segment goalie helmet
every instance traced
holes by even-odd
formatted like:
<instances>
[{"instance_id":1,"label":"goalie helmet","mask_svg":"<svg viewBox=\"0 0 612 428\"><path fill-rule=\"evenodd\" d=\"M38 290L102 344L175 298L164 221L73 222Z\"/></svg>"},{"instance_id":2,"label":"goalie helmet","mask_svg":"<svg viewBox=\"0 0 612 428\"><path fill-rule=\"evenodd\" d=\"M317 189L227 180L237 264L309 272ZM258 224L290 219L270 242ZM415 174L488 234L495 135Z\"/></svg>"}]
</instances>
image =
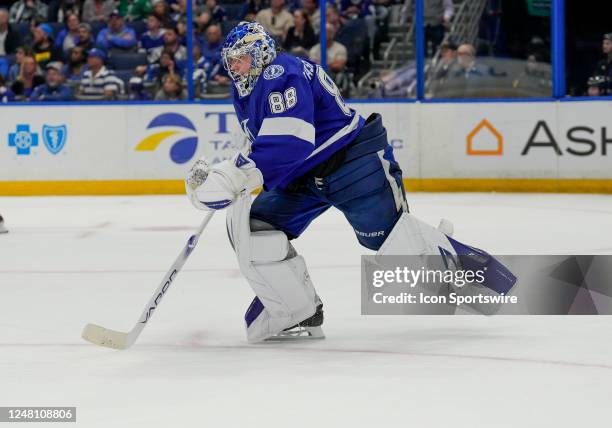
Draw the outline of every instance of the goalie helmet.
<instances>
[{"instance_id":1,"label":"goalie helmet","mask_svg":"<svg viewBox=\"0 0 612 428\"><path fill-rule=\"evenodd\" d=\"M224 67L234 82L240 96L243 97L249 95L253 89L258 78L264 68L276 58L276 46L274 41L261 25L255 22L241 22L229 32L221 52ZM249 71L243 76L231 70L231 64L233 60L238 60L246 55L250 56L251 62Z\"/></svg>"}]
</instances>

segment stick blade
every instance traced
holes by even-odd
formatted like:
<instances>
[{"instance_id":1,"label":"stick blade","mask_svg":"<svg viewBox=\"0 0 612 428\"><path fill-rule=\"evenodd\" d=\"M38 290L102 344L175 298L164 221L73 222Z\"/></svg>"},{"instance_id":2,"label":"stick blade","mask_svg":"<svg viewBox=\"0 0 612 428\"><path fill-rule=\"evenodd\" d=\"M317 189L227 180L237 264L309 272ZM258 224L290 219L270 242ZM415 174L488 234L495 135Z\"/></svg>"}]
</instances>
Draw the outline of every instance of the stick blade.
<instances>
[{"instance_id":1,"label":"stick blade","mask_svg":"<svg viewBox=\"0 0 612 428\"><path fill-rule=\"evenodd\" d=\"M97 345L120 350L127 349L130 344L128 344L128 335L129 334L105 328L95 324L87 324L82 333L82 338L92 343Z\"/></svg>"}]
</instances>

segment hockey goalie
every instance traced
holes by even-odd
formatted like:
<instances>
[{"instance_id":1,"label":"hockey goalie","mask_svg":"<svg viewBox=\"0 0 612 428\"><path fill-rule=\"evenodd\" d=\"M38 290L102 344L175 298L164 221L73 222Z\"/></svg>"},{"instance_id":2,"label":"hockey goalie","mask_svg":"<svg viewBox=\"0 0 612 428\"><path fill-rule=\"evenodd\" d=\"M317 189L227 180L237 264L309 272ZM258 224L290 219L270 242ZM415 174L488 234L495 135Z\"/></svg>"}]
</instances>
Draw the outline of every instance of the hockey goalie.
<instances>
[{"instance_id":1,"label":"hockey goalie","mask_svg":"<svg viewBox=\"0 0 612 428\"><path fill-rule=\"evenodd\" d=\"M259 24L242 22L230 31L222 50L223 63L233 81L232 94L237 117L250 143L249 152L235 154L234 158L211 166L204 158L197 161L186 179L187 193L192 203L201 210L227 210L227 230L242 273L256 294L245 315L247 338L251 342L288 338L323 338L323 304L309 276L304 258L291 245L317 216L333 206L344 214L361 245L380 254L444 254L468 256L478 268L489 267L485 285L498 292L506 292L513 284L512 277L496 259L485 252L463 244L450 237L453 227L433 228L409 213L402 181L402 172L388 143L381 116L376 113L365 119L346 105L333 81L320 66L310 61L279 52L274 41ZM251 202L250 192L261 185L264 190Z\"/></svg>"}]
</instances>

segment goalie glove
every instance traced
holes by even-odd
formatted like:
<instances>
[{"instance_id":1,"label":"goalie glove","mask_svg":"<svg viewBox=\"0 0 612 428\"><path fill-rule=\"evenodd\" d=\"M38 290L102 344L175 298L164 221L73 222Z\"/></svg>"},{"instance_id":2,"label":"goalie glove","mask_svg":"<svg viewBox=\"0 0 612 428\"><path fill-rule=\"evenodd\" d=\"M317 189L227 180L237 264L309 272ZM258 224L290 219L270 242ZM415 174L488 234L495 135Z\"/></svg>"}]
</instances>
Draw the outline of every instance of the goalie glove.
<instances>
[{"instance_id":1,"label":"goalie glove","mask_svg":"<svg viewBox=\"0 0 612 428\"><path fill-rule=\"evenodd\" d=\"M191 169L186 180L186 191L191 202L196 208L204 210L217 210L225 208L235 201L237 195L246 190L250 192L263 184L263 176L252 160L238 151L232 158L213 165L209 164L204 157L200 158Z\"/></svg>"}]
</instances>

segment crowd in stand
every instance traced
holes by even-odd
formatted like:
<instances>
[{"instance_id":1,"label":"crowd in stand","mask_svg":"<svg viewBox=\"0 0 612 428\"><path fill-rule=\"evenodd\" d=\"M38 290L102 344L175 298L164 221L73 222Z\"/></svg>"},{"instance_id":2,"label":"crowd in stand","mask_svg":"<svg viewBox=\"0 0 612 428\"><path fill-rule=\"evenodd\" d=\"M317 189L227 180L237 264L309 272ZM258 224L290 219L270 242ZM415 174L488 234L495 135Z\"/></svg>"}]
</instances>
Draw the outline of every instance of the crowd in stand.
<instances>
[{"instance_id":1,"label":"crowd in stand","mask_svg":"<svg viewBox=\"0 0 612 428\"><path fill-rule=\"evenodd\" d=\"M31 101L110 100L186 100L187 60L187 0L0 0L0 102ZM247 0L242 4L228 3L218 4L216 0L193 0L193 77L197 98L216 92L221 97L229 95L229 79L221 63L221 50L224 35L240 20L255 20L263 25L283 49L293 54L320 61L321 48L319 42L320 13L317 0L269 0ZM374 39L384 37L378 29L380 21L387 19L386 7L390 0L340 0L327 6L327 65L346 96L356 78L367 71L373 53Z\"/></svg>"},{"instance_id":2,"label":"crowd in stand","mask_svg":"<svg viewBox=\"0 0 612 428\"><path fill-rule=\"evenodd\" d=\"M603 57L596 65L592 76L588 79L587 86L588 87L587 94L589 96L601 96L612 95L612 33L603 34L602 49Z\"/></svg>"}]
</instances>

